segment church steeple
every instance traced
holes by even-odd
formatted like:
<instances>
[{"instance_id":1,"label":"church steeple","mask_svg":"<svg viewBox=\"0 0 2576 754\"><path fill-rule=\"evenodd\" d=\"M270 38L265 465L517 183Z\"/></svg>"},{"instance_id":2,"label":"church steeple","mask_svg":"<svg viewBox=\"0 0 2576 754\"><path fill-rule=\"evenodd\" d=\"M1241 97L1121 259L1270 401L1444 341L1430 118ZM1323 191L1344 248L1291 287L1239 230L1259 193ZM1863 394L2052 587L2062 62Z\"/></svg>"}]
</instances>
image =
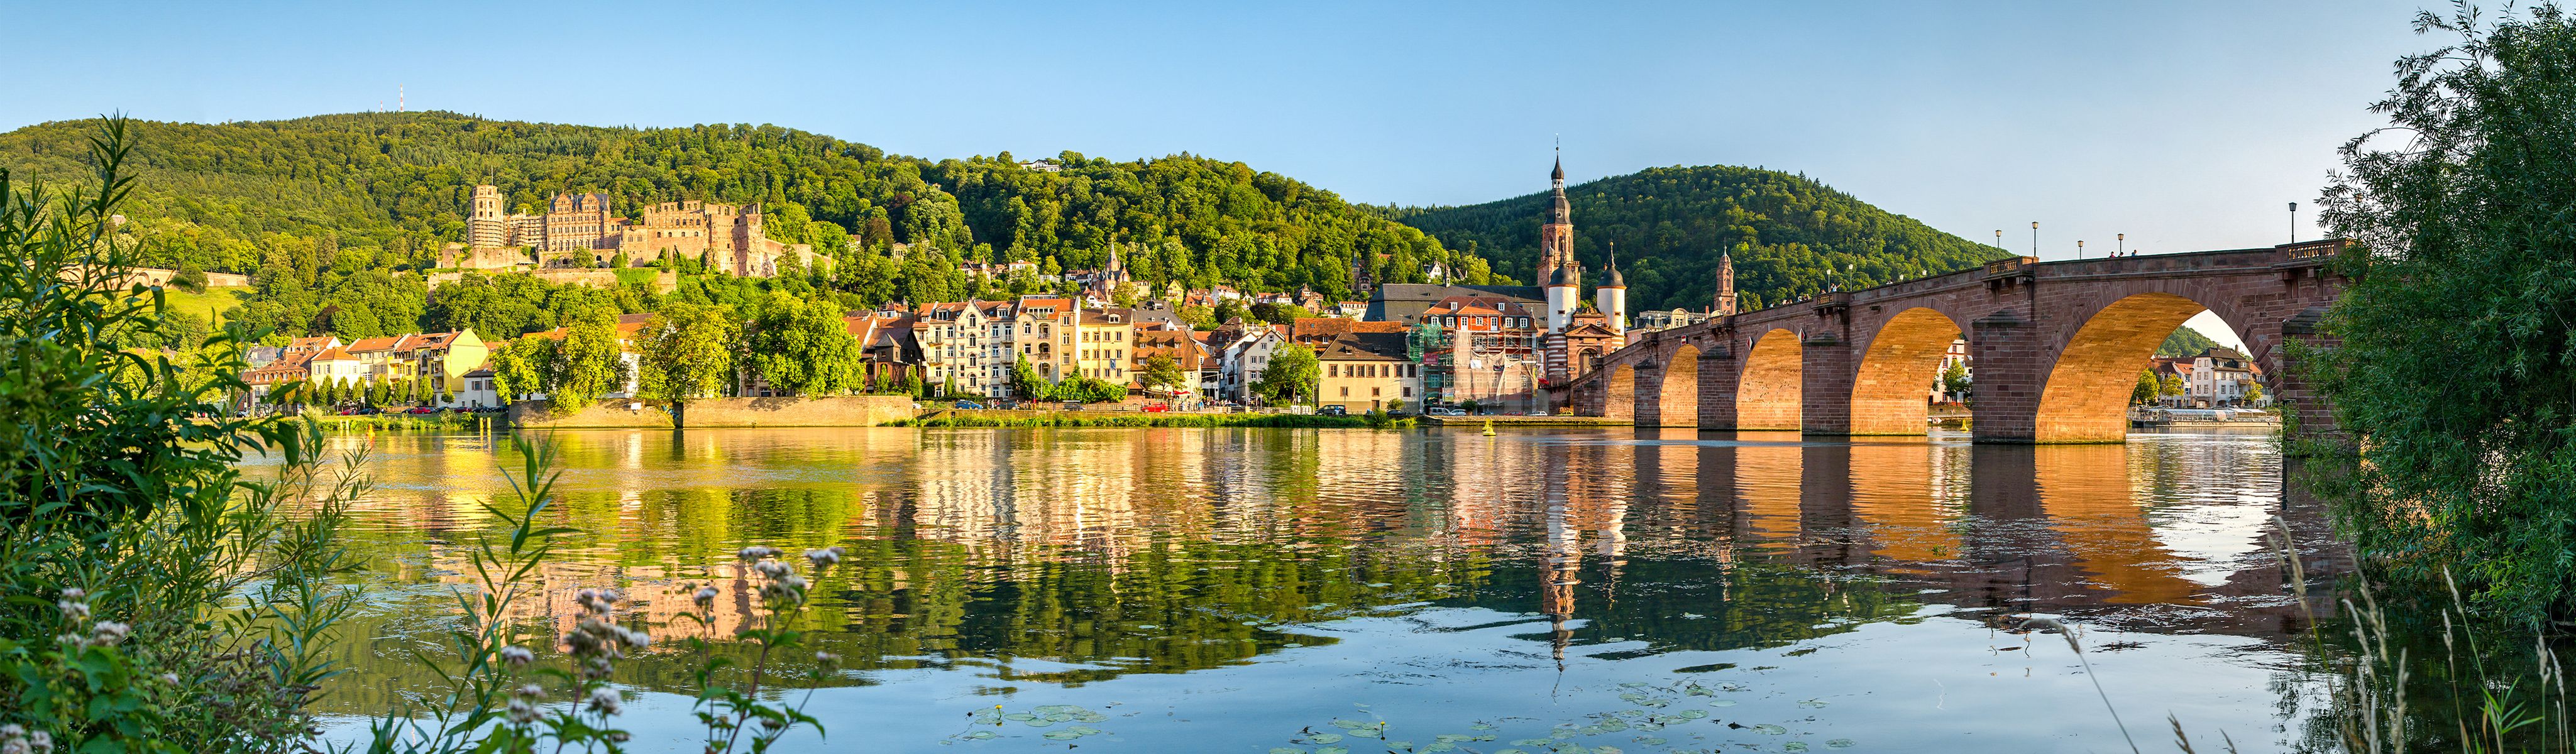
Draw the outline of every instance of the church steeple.
<instances>
[{"instance_id":1,"label":"church steeple","mask_svg":"<svg viewBox=\"0 0 2576 754\"><path fill-rule=\"evenodd\" d=\"M1560 154L1555 161L1551 174L1551 204L1542 226L1540 237L1541 251L1538 262L1536 281L1543 286L1553 281L1557 270L1574 264L1572 249L1572 224L1570 218L1570 204L1564 190L1565 178Z\"/></svg>"},{"instance_id":2,"label":"church steeple","mask_svg":"<svg viewBox=\"0 0 2576 754\"><path fill-rule=\"evenodd\" d=\"M1735 275L1730 252L1722 251L1720 263L1716 272L1717 284L1712 313L1718 315L1729 315L1737 313L1738 297L1735 288Z\"/></svg>"}]
</instances>

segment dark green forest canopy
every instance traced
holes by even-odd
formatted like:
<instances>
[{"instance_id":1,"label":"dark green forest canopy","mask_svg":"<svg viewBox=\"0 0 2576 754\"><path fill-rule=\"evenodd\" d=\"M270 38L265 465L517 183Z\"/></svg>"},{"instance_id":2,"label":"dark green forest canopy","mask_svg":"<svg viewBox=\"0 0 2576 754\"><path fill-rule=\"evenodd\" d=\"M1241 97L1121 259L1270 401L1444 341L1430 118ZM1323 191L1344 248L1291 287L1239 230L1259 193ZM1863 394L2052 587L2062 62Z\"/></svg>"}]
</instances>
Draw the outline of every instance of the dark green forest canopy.
<instances>
[{"instance_id":1,"label":"dark green forest canopy","mask_svg":"<svg viewBox=\"0 0 2576 754\"><path fill-rule=\"evenodd\" d=\"M1744 310L1804 297L1824 290L1830 268L1847 289L1971 267L2007 255L1999 249L1941 232L1905 216L1889 213L1800 175L1747 167L1704 166L1658 168L1569 187L1576 253L1596 282L1610 244L1615 242L1632 310L1709 307L1715 289L1714 272L1721 252L1733 253ZM1501 275L1528 276L1537 263L1539 226L1547 198L1543 192L1471 206L1377 209L1454 247L1484 257Z\"/></svg>"},{"instance_id":2,"label":"dark green forest canopy","mask_svg":"<svg viewBox=\"0 0 2576 754\"><path fill-rule=\"evenodd\" d=\"M269 265L274 236L331 237L330 249L364 249L373 268L418 269L433 265L438 244L462 239L467 196L476 183L500 186L514 211L533 211L556 191L606 192L618 214L632 216L645 204L684 199L765 205L768 236L840 255L882 253L896 242L928 248L957 262L1053 259L1061 269L1095 268L1113 243L1127 244L1125 261L1139 280L1286 291L1307 285L1336 297L1348 293L1354 257L1384 282L1419 282L1430 263L1479 274L1485 265L1450 251L1420 232L1293 179L1189 154L1126 163L1059 154L1060 173L1024 169L1010 156L936 161L892 155L862 144L776 126L722 125L643 129L496 121L445 112L333 114L284 121L207 124L136 122L135 162L143 181L127 212L153 264L252 274ZM37 178L76 176L95 121L64 121L0 133L0 165Z\"/></svg>"}]
</instances>

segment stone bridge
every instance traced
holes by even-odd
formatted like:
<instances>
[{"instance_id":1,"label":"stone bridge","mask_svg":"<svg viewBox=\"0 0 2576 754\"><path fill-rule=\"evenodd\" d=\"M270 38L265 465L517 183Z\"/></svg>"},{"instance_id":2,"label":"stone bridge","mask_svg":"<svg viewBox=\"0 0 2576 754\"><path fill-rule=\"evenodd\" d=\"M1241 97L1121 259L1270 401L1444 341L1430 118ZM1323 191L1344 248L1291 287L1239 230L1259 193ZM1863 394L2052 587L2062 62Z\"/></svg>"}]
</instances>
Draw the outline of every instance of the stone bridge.
<instances>
[{"instance_id":1,"label":"stone bridge","mask_svg":"<svg viewBox=\"0 0 2576 754\"><path fill-rule=\"evenodd\" d=\"M1927 431L1927 396L1950 344L1965 333L1974 377L1972 434L1978 442L2041 443L2121 442L2126 438L2128 398L2159 344L2184 321L2208 309L2226 321L2264 372L2267 392L2309 432L2330 429L2331 415L2289 365L2285 342L2302 341L2327 347L2315 325L2345 283L2327 264L2348 242L2334 240L2264 248L2048 262L2017 256L1974 269L1819 297L1662 331L1631 332L1628 346L1600 357L1585 375L1550 389L1552 402L1582 415L1632 418L1638 426L1742 430L1794 430L1823 435L1921 435Z\"/></svg>"}]
</instances>

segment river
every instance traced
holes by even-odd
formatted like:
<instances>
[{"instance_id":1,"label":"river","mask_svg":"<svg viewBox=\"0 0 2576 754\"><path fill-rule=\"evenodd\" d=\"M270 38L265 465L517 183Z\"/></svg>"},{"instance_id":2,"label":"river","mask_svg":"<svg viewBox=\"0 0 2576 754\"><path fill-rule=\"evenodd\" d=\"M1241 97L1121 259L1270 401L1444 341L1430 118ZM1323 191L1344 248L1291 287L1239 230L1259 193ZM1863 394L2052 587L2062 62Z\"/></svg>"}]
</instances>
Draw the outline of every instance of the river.
<instances>
[{"instance_id":1,"label":"river","mask_svg":"<svg viewBox=\"0 0 2576 754\"><path fill-rule=\"evenodd\" d=\"M2318 505L2283 493L2282 460L2269 434L2136 434L2125 446L1975 446L1962 434L1841 441L1782 434L1609 429L1555 431L1176 429L882 429L744 430L554 432L563 472L550 522L583 530L542 574L545 622L562 626L577 588L617 588L646 625L671 620L698 583L740 586L731 553L746 545L849 548L850 561L819 576L806 622L812 642L845 658L823 688L785 690L829 729L790 736L785 751L1381 751L1396 743L1418 751L2108 751L2172 746L2171 714L2213 751L2222 732L2247 752L2294 750L2316 740L2324 680L2303 665L2310 613L2291 597L2276 537L2300 543L2313 581L2344 571ZM507 436L384 433L336 438L341 447L369 446L375 490L354 512L371 593L345 630L349 669L322 697L335 739L360 735L365 718L429 687L409 648L437 649L473 537L493 524L479 504L507 494ZM618 670L638 751L696 751L686 652L663 640ZM2077 625L2082 659L2057 634L2024 629L2033 614Z\"/></svg>"}]
</instances>

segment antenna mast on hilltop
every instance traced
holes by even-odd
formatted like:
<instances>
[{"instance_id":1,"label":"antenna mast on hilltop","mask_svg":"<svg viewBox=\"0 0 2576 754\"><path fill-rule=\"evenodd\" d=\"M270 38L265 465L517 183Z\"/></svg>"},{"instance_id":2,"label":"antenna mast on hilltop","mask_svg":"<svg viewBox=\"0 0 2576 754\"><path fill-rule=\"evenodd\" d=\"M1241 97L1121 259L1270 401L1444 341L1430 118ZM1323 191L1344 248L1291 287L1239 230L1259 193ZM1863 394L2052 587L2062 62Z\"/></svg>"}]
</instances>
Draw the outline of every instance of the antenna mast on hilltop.
<instances>
[{"instance_id":1,"label":"antenna mast on hilltop","mask_svg":"<svg viewBox=\"0 0 2576 754\"><path fill-rule=\"evenodd\" d=\"M404 85L398 84L397 112L404 112L407 104L405 101L407 95Z\"/></svg>"}]
</instances>

